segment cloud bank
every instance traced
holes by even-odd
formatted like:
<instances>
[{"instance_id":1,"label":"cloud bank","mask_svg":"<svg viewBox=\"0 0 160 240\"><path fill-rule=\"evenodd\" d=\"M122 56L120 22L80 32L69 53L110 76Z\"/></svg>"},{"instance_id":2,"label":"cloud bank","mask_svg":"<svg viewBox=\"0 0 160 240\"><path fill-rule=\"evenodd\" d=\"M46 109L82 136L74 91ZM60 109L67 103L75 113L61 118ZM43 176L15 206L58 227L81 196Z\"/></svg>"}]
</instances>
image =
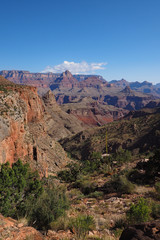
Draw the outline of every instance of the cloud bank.
<instances>
[{"instance_id":1,"label":"cloud bank","mask_svg":"<svg viewBox=\"0 0 160 240\"><path fill-rule=\"evenodd\" d=\"M48 66L41 72L45 73L49 72L56 73L61 73L67 70L68 70L73 74L79 74L93 73L98 70L103 70L107 64L108 63L101 62L103 63L88 63L84 61L79 63L73 62L64 61L64 62L58 65L53 66Z\"/></svg>"}]
</instances>

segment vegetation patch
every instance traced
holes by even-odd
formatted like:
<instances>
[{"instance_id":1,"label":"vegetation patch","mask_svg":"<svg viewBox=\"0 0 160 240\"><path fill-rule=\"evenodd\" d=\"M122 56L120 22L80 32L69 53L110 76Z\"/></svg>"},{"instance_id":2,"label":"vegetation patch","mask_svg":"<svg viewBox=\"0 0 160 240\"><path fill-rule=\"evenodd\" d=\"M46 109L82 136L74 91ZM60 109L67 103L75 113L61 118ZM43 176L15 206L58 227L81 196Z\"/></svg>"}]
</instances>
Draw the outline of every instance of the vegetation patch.
<instances>
[{"instance_id":1,"label":"vegetation patch","mask_svg":"<svg viewBox=\"0 0 160 240\"><path fill-rule=\"evenodd\" d=\"M47 230L51 222L55 221L64 214L66 209L68 209L69 205L65 192L65 189L56 187L52 184L47 184L47 182L43 180L40 180L39 176L37 172L32 172L28 164L23 164L20 159L17 162L13 163L12 168L9 165L9 163L2 164L0 172L0 212L5 216L14 218L19 219L24 217L28 219L29 224L41 230Z\"/></svg>"}]
</instances>

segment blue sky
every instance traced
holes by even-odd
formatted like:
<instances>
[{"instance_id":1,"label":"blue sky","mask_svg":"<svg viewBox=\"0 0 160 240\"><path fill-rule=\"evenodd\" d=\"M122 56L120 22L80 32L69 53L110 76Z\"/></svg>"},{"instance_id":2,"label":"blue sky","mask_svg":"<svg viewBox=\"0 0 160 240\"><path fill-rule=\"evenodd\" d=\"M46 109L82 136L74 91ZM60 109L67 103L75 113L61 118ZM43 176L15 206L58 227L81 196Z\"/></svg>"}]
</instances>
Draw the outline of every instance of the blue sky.
<instances>
[{"instance_id":1,"label":"blue sky","mask_svg":"<svg viewBox=\"0 0 160 240\"><path fill-rule=\"evenodd\" d=\"M160 0L58 0L1 0L0 25L1 34L0 39L0 70L18 69L19 70L28 70L32 72L39 72L48 70L53 71L62 71L67 67L74 73L93 73L102 75L106 80L119 79L124 78L129 81L142 81L146 80L155 83L160 82Z\"/></svg>"}]
</instances>

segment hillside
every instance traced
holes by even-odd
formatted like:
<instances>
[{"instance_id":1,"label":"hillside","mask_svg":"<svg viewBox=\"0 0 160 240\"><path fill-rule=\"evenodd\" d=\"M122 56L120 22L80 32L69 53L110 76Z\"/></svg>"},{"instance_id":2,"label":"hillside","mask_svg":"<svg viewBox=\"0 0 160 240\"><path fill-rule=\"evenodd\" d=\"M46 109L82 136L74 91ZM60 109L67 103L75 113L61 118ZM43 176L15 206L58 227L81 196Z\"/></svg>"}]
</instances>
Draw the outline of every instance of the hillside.
<instances>
[{"instance_id":1,"label":"hillside","mask_svg":"<svg viewBox=\"0 0 160 240\"><path fill-rule=\"evenodd\" d=\"M156 109L146 109L129 113L126 117L127 118L122 120L109 123L103 127L91 129L83 131L72 137L61 140L60 142L64 148L67 152L71 152L73 157L81 159L86 159L90 156L92 152L100 152L105 153L106 145L106 132L107 136L108 149L109 153L114 152L121 147L125 149L131 150L134 154L144 153L150 151L152 151L158 147L160 143L160 109L158 108Z\"/></svg>"},{"instance_id":2,"label":"hillside","mask_svg":"<svg viewBox=\"0 0 160 240\"><path fill-rule=\"evenodd\" d=\"M60 140L62 138L69 136L71 136L81 131L82 131L89 127L81 121L77 119L74 115L69 114L64 111L60 107L56 102L55 97L52 91L50 89L42 98L43 101L45 106L46 111L50 116L50 120L49 118L47 122L48 128L48 132L51 137L56 140Z\"/></svg>"}]
</instances>

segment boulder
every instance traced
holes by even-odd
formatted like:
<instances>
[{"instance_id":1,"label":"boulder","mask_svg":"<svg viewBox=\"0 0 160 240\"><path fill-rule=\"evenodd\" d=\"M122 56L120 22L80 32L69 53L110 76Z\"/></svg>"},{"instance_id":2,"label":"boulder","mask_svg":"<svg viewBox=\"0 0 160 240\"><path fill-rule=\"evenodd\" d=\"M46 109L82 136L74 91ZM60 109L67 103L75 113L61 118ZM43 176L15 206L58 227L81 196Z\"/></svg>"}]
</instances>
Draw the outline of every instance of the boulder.
<instances>
[{"instance_id":1,"label":"boulder","mask_svg":"<svg viewBox=\"0 0 160 240\"><path fill-rule=\"evenodd\" d=\"M155 221L153 222L138 224L130 226L123 231L119 240L160 240L160 221Z\"/></svg>"}]
</instances>

